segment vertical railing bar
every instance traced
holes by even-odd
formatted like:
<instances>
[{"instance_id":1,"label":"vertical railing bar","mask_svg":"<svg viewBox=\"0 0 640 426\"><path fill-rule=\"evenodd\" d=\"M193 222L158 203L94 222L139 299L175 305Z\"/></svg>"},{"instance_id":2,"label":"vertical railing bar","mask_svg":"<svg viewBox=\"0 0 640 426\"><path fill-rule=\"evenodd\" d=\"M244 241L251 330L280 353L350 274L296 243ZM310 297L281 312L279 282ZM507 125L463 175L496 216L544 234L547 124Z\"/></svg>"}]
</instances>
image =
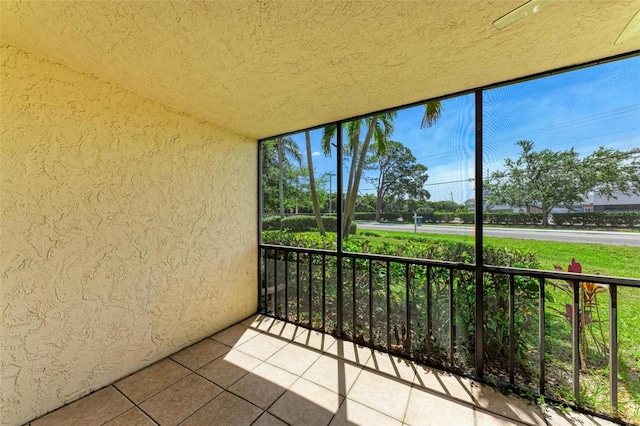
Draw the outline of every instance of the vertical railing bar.
<instances>
[{"instance_id":1,"label":"vertical railing bar","mask_svg":"<svg viewBox=\"0 0 640 426\"><path fill-rule=\"evenodd\" d=\"M576 405L580 406L580 385L579 381L580 377L580 313L580 282L576 280L572 282L573 292L572 330L572 340L573 352L572 356L573 372L573 394Z\"/></svg>"},{"instance_id":2,"label":"vertical railing bar","mask_svg":"<svg viewBox=\"0 0 640 426\"><path fill-rule=\"evenodd\" d=\"M323 252L322 257L322 313L322 330L326 332L326 256Z\"/></svg>"},{"instance_id":3,"label":"vertical railing bar","mask_svg":"<svg viewBox=\"0 0 640 426\"><path fill-rule=\"evenodd\" d=\"M545 343L545 303L545 278L541 277L539 280L539 348L539 373L540 377L539 382L540 392L541 396L545 394L546 370Z\"/></svg>"},{"instance_id":4,"label":"vertical railing bar","mask_svg":"<svg viewBox=\"0 0 640 426\"><path fill-rule=\"evenodd\" d=\"M405 353L410 356L411 350L411 316L410 293L410 264L406 263L405 280L406 302L406 309L405 346Z\"/></svg>"},{"instance_id":5,"label":"vertical railing bar","mask_svg":"<svg viewBox=\"0 0 640 426\"><path fill-rule=\"evenodd\" d=\"M344 310L342 269L343 257L343 229L342 225L345 220L343 209L343 140L342 129L342 122L336 122L336 147L337 151L336 160L336 192L337 196L336 201L337 225L336 233L337 243L336 252L337 250L337 265L336 276L337 282L336 307L337 333L338 337L342 337L343 333L343 308Z\"/></svg>"},{"instance_id":6,"label":"vertical railing bar","mask_svg":"<svg viewBox=\"0 0 640 426\"><path fill-rule=\"evenodd\" d=\"M313 300L312 298L313 294L312 280L313 266L313 255L309 252L309 267L308 288L308 292L309 292L308 296L309 308L308 306L309 314L309 327L313 329L313 318L312 320L313 312L312 306Z\"/></svg>"},{"instance_id":7,"label":"vertical railing bar","mask_svg":"<svg viewBox=\"0 0 640 426\"><path fill-rule=\"evenodd\" d=\"M509 277L509 381L511 385L515 385L515 314L515 275L510 274Z\"/></svg>"},{"instance_id":8,"label":"vertical railing bar","mask_svg":"<svg viewBox=\"0 0 640 426\"><path fill-rule=\"evenodd\" d=\"M369 259L368 264L368 278L369 286L368 284L369 298L369 342L371 346L376 346L374 345L373 336L373 291L372 285L373 275L372 261L373 260Z\"/></svg>"},{"instance_id":9,"label":"vertical railing bar","mask_svg":"<svg viewBox=\"0 0 640 426\"><path fill-rule=\"evenodd\" d=\"M357 316L356 307L356 259L354 256L352 259L352 339L356 339L356 314Z\"/></svg>"},{"instance_id":10,"label":"vertical railing bar","mask_svg":"<svg viewBox=\"0 0 640 426\"><path fill-rule=\"evenodd\" d=\"M284 309L285 311L284 316L286 320L289 320L288 308L289 302L289 252L286 251L284 252L285 256L285 298Z\"/></svg>"},{"instance_id":11,"label":"vertical railing bar","mask_svg":"<svg viewBox=\"0 0 640 426\"><path fill-rule=\"evenodd\" d=\"M453 367L455 339L454 318L454 272L453 268L449 268L449 360L452 368Z\"/></svg>"},{"instance_id":12,"label":"vertical railing bar","mask_svg":"<svg viewBox=\"0 0 640 426\"><path fill-rule=\"evenodd\" d=\"M263 204L263 191L262 184L263 162L264 157L263 154L263 143L258 141L257 172L257 201L258 199L257 208L257 228L258 242L259 248L263 241L262 234L263 228L262 224ZM260 273L264 270L261 266L260 263L261 254L264 254L264 266L266 269L266 249L262 253L259 251L258 268L258 277L260 277ZM267 311L266 296L267 298L266 272L265 275L264 285L265 289L264 294L265 296L264 313L268 312ZM260 304L260 294L262 283L259 279L258 286L258 304Z\"/></svg>"},{"instance_id":13,"label":"vertical railing bar","mask_svg":"<svg viewBox=\"0 0 640 426\"><path fill-rule=\"evenodd\" d=\"M268 264L267 260L268 258L267 253L268 249L263 249L264 272L264 298L263 313L268 313Z\"/></svg>"},{"instance_id":14,"label":"vertical railing bar","mask_svg":"<svg viewBox=\"0 0 640 426\"><path fill-rule=\"evenodd\" d=\"M391 337L390 322L390 263L388 260L386 263L386 323L387 345L387 350L390 351L391 346L391 340L390 335Z\"/></svg>"},{"instance_id":15,"label":"vertical railing bar","mask_svg":"<svg viewBox=\"0 0 640 426\"><path fill-rule=\"evenodd\" d=\"M300 252L296 252L296 308L296 322L300 324Z\"/></svg>"},{"instance_id":16,"label":"vertical railing bar","mask_svg":"<svg viewBox=\"0 0 640 426\"><path fill-rule=\"evenodd\" d=\"M609 286L610 299L609 308L609 356L611 404L617 411L618 407L618 340L617 317L617 286L613 284Z\"/></svg>"},{"instance_id":17,"label":"vertical railing bar","mask_svg":"<svg viewBox=\"0 0 640 426\"><path fill-rule=\"evenodd\" d=\"M273 296L274 302L274 315L277 319L278 315L278 249L274 250L274 298Z\"/></svg>"},{"instance_id":18,"label":"vertical railing bar","mask_svg":"<svg viewBox=\"0 0 640 426\"><path fill-rule=\"evenodd\" d=\"M431 302L432 304L431 295L431 266L427 264L426 271L427 276L426 287L426 353L429 357L431 350L432 326L432 319Z\"/></svg>"},{"instance_id":19,"label":"vertical railing bar","mask_svg":"<svg viewBox=\"0 0 640 426\"><path fill-rule=\"evenodd\" d=\"M475 172L474 180L475 190L474 228L475 234L475 270L474 270L476 285L475 292L475 369L475 375L482 380L484 373L484 366L483 362L484 350L483 344L484 340L484 269L483 246L483 205L484 207L483 173L483 91L479 89L474 92L475 98L475 160L474 158Z\"/></svg>"}]
</instances>

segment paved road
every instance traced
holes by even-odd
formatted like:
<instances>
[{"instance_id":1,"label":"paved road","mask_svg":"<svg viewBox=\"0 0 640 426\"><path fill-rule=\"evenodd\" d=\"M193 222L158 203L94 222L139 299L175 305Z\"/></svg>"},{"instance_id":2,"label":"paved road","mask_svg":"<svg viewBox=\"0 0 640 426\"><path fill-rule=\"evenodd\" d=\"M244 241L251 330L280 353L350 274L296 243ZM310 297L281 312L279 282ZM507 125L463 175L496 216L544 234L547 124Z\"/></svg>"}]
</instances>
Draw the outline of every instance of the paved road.
<instances>
[{"instance_id":1,"label":"paved road","mask_svg":"<svg viewBox=\"0 0 640 426\"><path fill-rule=\"evenodd\" d=\"M568 230L517 228L506 228L484 227L484 236L525 239L568 242L590 243L612 245L620 245L636 247L640 247L640 233L634 232L595 231L581 230ZM417 226L417 233L461 235L473 236L475 232L473 226L462 226L428 225ZM414 226L403 224L383 224L375 222L358 223L358 229L399 231L414 232Z\"/></svg>"}]
</instances>

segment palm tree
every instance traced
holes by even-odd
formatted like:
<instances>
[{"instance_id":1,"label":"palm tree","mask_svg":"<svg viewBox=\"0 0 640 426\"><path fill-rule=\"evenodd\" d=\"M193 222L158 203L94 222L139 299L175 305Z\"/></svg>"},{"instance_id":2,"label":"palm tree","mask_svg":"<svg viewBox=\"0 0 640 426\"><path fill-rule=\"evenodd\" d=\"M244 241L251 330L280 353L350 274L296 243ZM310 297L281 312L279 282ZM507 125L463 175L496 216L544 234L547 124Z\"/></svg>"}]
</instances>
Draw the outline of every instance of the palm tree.
<instances>
[{"instance_id":1,"label":"palm tree","mask_svg":"<svg viewBox=\"0 0 640 426\"><path fill-rule=\"evenodd\" d=\"M393 121L397 115L396 110L385 113L379 114L345 123L347 142L346 147L351 158L351 162L347 184L347 190L344 202L342 230L346 239L349 234L349 226L355 215L355 206L360 182L370 148L375 149L375 155L381 156L386 154L387 144L394 130ZM424 104L425 109L420 128L430 127L438 120L441 114L441 101L433 101ZM334 124L325 127L322 139L322 148L325 154L329 156L331 148L331 140L335 137L338 127ZM360 142L360 136L363 129L366 129L364 139Z\"/></svg>"},{"instance_id":2,"label":"palm tree","mask_svg":"<svg viewBox=\"0 0 640 426\"><path fill-rule=\"evenodd\" d=\"M284 218L284 166L289 163L289 157L293 158L300 166L302 159L302 157L297 144L291 137L287 136L285 137L279 137L275 139L276 149L277 154L278 174L279 202L280 216ZM274 139L265 141L265 143L274 142Z\"/></svg>"},{"instance_id":3,"label":"palm tree","mask_svg":"<svg viewBox=\"0 0 640 426\"><path fill-rule=\"evenodd\" d=\"M321 235L325 235L325 231L320 211L317 195L313 165L311 147L310 132L305 130L306 153L309 173L309 179L310 191L312 200L313 208L317 223L318 229Z\"/></svg>"}]
</instances>

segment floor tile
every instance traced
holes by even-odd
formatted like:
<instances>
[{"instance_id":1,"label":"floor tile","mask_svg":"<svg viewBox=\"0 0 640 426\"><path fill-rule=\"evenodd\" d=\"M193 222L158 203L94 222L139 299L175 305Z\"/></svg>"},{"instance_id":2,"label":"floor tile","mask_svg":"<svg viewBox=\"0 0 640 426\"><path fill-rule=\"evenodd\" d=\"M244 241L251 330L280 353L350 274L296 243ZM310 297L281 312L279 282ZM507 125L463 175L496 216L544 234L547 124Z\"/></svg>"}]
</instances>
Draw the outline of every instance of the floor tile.
<instances>
[{"instance_id":1,"label":"floor tile","mask_svg":"<svg viewBox=\"0 0 640 426\"><path fill-rule=\"evenodd\" d=\"M195 374L192 374L162 391L141 404L140 408L148 414L153 419L162 425L176 425L188 417L220 393L222 389L205 379Z\"/></svg>"},{"instance_id":2,"label":"floor tile","mask_svg":"<svg viewBox=\"0 0 640 426\"><path fill-rule=\"evenodd\" d=\"M372 349L349 342L341 340L337 340L335 344L330 346L326 351L326 353L334 355L340 358L348 360L361 365L365 365L372 355L373 351Z\"/></svg>"},{"instance_id":3,"label":"floor tile","mask_svg":"<svg viewBox=\"0 0 640 426\"><path fill-rule=\"evenodd\" d=\"M495 388L483 384L479 384L473 388L474 390L474 395L478 405L488 411L499 414L510 419L536 425L546 425L542 412L535 404L522 398L512 395L505 395Z\"/></svg>"},{"instance_id":4,"label":"floor tile","mask_svg":"<svg viewBox=\"0 0 640 426\"><path fill-rule=\"evenodd\" d=\"M282 338L291 341L301 333L303 333L305 329L300 326L289 323L282 321L275 321L273 325L265 329L261 329L264 333Z\"/></svg>"},{"instance_id":5,"label":"floor tile","mask_svg":"<svg viewBox=\"0 0 640 426\"><path fill-rule=\"evenodd\" d=\"M235 347L238 350L259 359L264 361L288 344L288 342L277 337L261 334L256 336L250 340L240 345Z\"/></svg>"},{"instance_id":6,"label":"floor tile","mask_svg":"<svg viewBox=\"0 0 640 426\"><path fill-rule=\"evenodd\" d=\"M197 370L197 373L208 379L218 385L226 389L260 364L262 361L244 353L236 350L232 350L223 356Z\"/></svg>"},{"instance_id":7,"label":"floor tile","mask_svg":"<svg viewBox=\"0 0 640 426\"><path fill-rule=\"evenodd\" d=\"M136 407L129 410L103 425L108 426L154 426L157 424L152 420L143 412L138 408Z\"/></svg>"},{"instance_id":8,"label":"floor tile","mask_svg":"<svg viewBox=\"0 0 640 426\"><path fill-rule=\"evenodd\" d=\"M281 322L273 317L258 314L245 320L240 323L246 326L260 330L267 330L274 326L275 323Z\"/></svg>"},{"instance_id":9,"label":"floor tile","mask_svg":"<svg viewBox=\"0 0 640 426\"><path fill-rule=\"evenodd\" d=\"M133 404L129 401L116 389L112 386L108 386L40 418L30 423L34 426L43 426L66 425L74 424L81 425L100 425L110 420L115 418L133 407Z\"/></svg>"},{"instance_id":10,"label":"floor tile","mask_svg":"<svg viewBox=\"0 0 640 426\"><path fill-rule=\"evenodd\" d=\"M252 426L288 426L287 424L278 419L274 416L268 412L264 412Z\"/></svg>"},{"instance_id":11,"label":"floor tile","mask_svg":"<svg viewBox=\"0 0 640 426\"><path fill-rule=\"evenodd\" d=\"M411 393L404 421L405 424L414 426L425 425L443 426L474 425L474 411L473 407L461 402L457 402L444 398L438 396L418 388L414 388Z\"/></svg>"},{"instance_id":12,"label":"floor tile","mask_svg":"<svg viewBox=\"0 0 640 426\"><path fill-rule=\"evenodd\" d=\"M403 423L350 399L343 400L343 402L339 410L331 421L330 426L345 426L358 425L367 426L371 425L382 426L399 426Z\"/></svg>"},{"instance_id":13,"label":"floor tile","mask_svg":"<svg viewBox=\"0 0 640 426\"><path fill-rule=\"evenodd\" d=\"M288 344L269 358L266 362L281 368L294 374L299 375L303 374L321 355L320 353L310 349L293 344Z\"/></svg>"},{"instance_id":14,"label":"floor tile","mask_svg":"<svg viewBox=\"0 0 640 426\"><path fill-rule=\"evenodd\" d=\"M235 394L264 409L267 409L274 402L296 381L297 377L290 373L277 367L264 363L259 366L230 387L229 390Z\"/></svg>"},{"instance_id":15,"label":"floor tile","mask_svg":"<svg viewBox=\"0 0 640 426\"><path fill-rule=\"evenodd\" d=\"M228 392L223 392L195 413L180 425L183 426L196 426L205 425L228 426L250 426L263 412L263 410L252 404Z\"/></svg>"},{"instance_id":16,"label":"floor tile","mask_svg":"<svg viewBox=\"0 0 640 426\"><path fill-rule=\"evenodd\" d=\"M136 404L140 403L158 392L190 374L191 373L188 369L167 358L160 361L138 372L115 383L115 387L117 388L132 401Z\"/></svg>"},{"instance_id":17,"label":"floor tile","mask_svg":"<svg viewBox=\"0 0 640 426\"><path fill-rule=\"evenodd\" d=\"M348 398L381 412L398 420L403 420L411 389L411 385L406 384L390 378L384 377L364 369L360 374L347 396Z\"/></svg>"},{"instance_id":18,"label":"floor tile","mask_svg":"<svg viewBox=\"0 0 640 426\"><path fill-rule=\"evenodd\" d=\"M210 338L231 347L236 347L258 335L262 333L261 332L250 328L241 324L237 324L214 335Z\"/></svg>"},{"instance_id":19,"label":"floor tile","mask_svg":"<svg viewBox=\"0 0 640 426\"><path fill-rule=\"evenodd\" d=\"M464 402L472 404L476 402L474 392L474 387L478 384L475 381L436 369L414 364L416 367L416 377L414 381L414 386L434 392Z\"/></svg>"},{"instance_id":20,"label":"floor tile","mask_svg":"<svg viewBox=\"0 0 640 426\"><path fill-rule=\"evenodd\" d=\"M296 336L294 342L304 345L304 346L322 351L327 351L337 340L336 338L330 335L312 330L307 329L303 329L301 333Z\"/></svg>"},{"instance_id":21,"label":"floor tile","mask_svg":"<svg viewBox=\"0 0 640 426\"><path fill-rule=\"evenodd\" d=\"M351 388L362 370L362 367L356 366L342 359L336 358L327 355L323 355L301 376L310 381L326 388L341 395L345 396Z\"/></svg>"},{"instance_id":22,"label":"floor tile","mask_svg":"<svg viewBox=\"0 0 640 426\"><path fill-rule=\"evenodd\" d=\"M508 420L503 417L497 415L492 413L489 413L476 409L474 413L475 417L475 426L524 426L524 423L517 422L513 420Z\"/></svg>"},{"instance_id":23,"label":"floor tile","mask_svg":"<svg viewBox=\"0 0 640 426\"><path fill-rule=\"evenodd\" d=\"M268 411L288 423L294 426L326 426L330 421L339 408L341 403L344 398L337 394L304 379L299 379L278 399Z\"/></svg>"},{"instance_id":24,"label":"floor tile","mask_svg":"<svg viewBox=\"0 0 640 426\"><path fill-rule=\"evenodd\" d=\"M184 366L194 371L223 355L231 349L227 346L211 339L205 339L171 356L170 358Z\"/></svg>"},{"instance_id":25,"label":"floor tile","mask_svg":"<svg viewBox=\"0 0 640 426\"><path fill-rule=\"evenodd\" d=\"M406 360L393 355L377 351L374 351L372 355L364 365L372 369L408 382L409 383L413 383L415 376L415 368L412 362Z\"/></svg>"}]
</instances>

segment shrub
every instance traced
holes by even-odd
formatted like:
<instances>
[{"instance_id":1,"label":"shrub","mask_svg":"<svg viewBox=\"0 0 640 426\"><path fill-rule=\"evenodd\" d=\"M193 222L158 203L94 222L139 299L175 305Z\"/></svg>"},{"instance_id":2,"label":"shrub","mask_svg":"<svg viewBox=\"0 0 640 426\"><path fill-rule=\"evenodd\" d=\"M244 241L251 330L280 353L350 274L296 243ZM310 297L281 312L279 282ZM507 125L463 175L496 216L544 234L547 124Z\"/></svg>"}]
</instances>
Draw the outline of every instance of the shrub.
<instances>
[{"instance_id":1,"label":"shrub","mask_svg":"<svg viewBox=\"0 0 640 426\"><path fill-rule=\"evenodd\" d=\"M435 212L434 214L433 212L434 219L436 223L449 223L455 219L455 214L451 212Z\"/></svg>"},{"instance_id":2,"label":"shrub","mask_svg":"<svg viewBox=\"0 0 640 426\"><path fill-rule=\"evenodd\" d=\"M355 216L355 220L368 221L372 221L376 220L376 216L375 212L356 212L354 216ZM386 221L395 221L399 218L402 218L406 216L401 213L381 213L381 220Z\"/></svg>"},{"instance_id":3,"label":"shrub","mask_svg":"<svg viewBox=\"0 0 640 426\"><path fill-rule=\"evenodd\" d=\"M555 225L562 226L576 226L611 227L640 227L640 212L594 212L584 213L571 212L567 213L556 213L552 215L552 220Z\"/></svg>"},{"instance_id":4,"label":"shrub","mask_svg":"<svg viewBox=\"0 0 640 426\"><path fill-rule=\"evenodd\" d=\"M318 231L317 223L315 216L290 216L282 219L281 221L282 229L292 232L301 232ZM337 232L337 217L333 216L323 216L322 218L325 229L328 232ZM357 228L356 222L352 222L350 226L350 233L355 233ZM265 229L263 226L263 230L275 230L273 229Z\"/></svg>"},{"instance_id":5,"label":"shrub","mask_svg":"<svg viewBox=\"0 0 640 426\"><path fill-rule=\"evenodd\" d=\"M280 230L281 228L281 217L279 216L267 216L262 219L262 230L265 231Z\"/></svg>"},{"instance_id":6,"label":"shrub","mask_svg":"<svg viewBox=\"0 0 640 426\"><path fill-rule=\"evenodd\" d=\"M509 212L501 213L492 213L488 212L483 214L483 222L488 224L511 225L540 225L542 222L542 213L513 213Z\"/></svg>"},{"instance_id":7,"label":"shrub","mask_svg":"<svg viewBox=\"0 0 640 426\"><path fill-rule=\"evenodd\" d=\"M474 218L475 214L472 212L462 212L458 214L459 219L464 223L467 224L473 224L474 222Z\"/></svg>"}]
</instances>

